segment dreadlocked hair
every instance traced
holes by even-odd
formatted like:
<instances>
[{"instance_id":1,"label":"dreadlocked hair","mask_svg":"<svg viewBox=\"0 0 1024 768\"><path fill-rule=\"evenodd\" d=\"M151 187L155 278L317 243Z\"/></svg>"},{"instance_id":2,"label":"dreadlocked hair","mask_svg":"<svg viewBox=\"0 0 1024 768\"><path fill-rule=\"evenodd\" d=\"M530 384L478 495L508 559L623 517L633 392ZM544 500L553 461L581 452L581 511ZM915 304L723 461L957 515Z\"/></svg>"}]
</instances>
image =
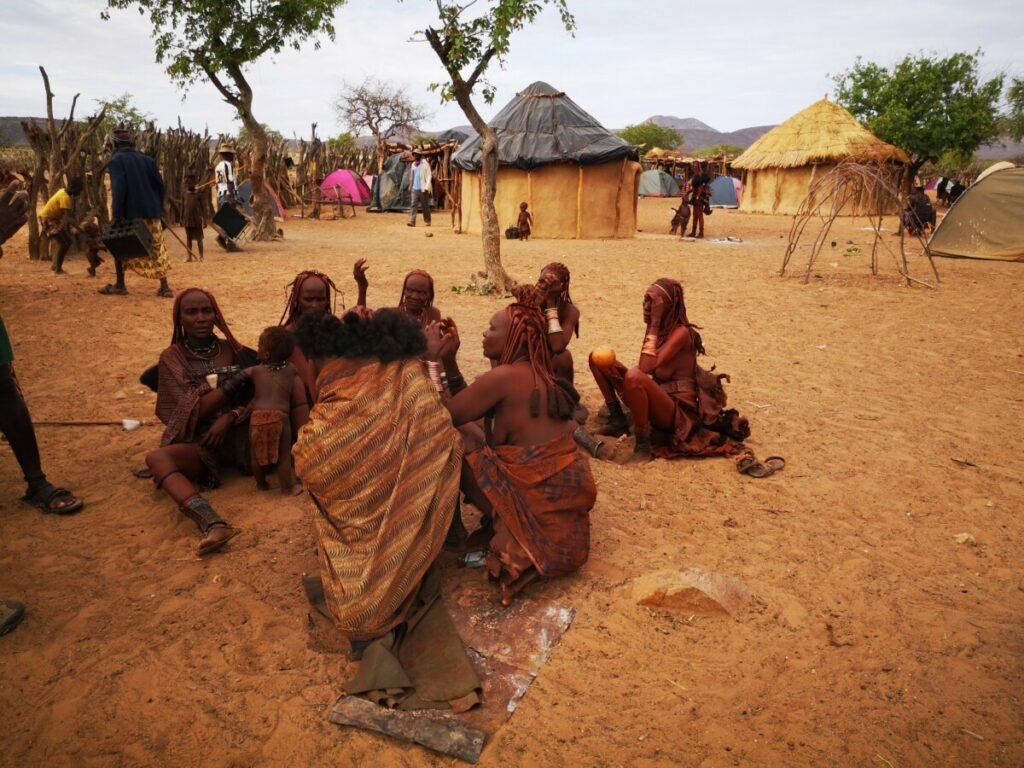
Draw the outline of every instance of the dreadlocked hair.
<instances>
[{"instance_id":1,"label":"dreadlocked hair","mask_svg":"<svg viewBox=\"0 0 1024 768\"><path fill-rule=\"evenodd\" d=\"M406 311L406 287L410 278L417 276L425 278L429 285L429 295L425 305L426 308L432 307L434 298L434 282L432 277L427 271L420 269L413 269L404 278L398 309L404 312Z\"/></svg>"},{"instance_id":2,"label":"dreadlocked hair","mask_svg":"<svg viewBox=\"0 0 1024 768\"><path fill-rule=\"evenodd\" d=\"M693 324L688 320L685 304L683 287L679 281L669 278L660 278L653 284L666 299L666 310L662 316L662 323L658 333L665 336L680 325L684 326L689 329L697 354L705 354L702 338L698 331L700 327Z\"/></svg>"},{"instance_id":3,"label":"dreadlocked hair","mask_svg":"<svg viewBox=\"0 0 1024 768\"><path fill-rule=\"evenodd\" d=\"M186 336L180 317L180 309L184 298L193 293L200 293L207 297L211 304L214 314L214 326L224 334L225 339L235 353L238 354L244 347L237 341L231 332L224 316L213 294L205 289L195 287L182 290L174 299L172 311L173 330L171 344L184 343Z\"/></svg>"},{"instance_id":4,"label":"dreadlocked hair","mask_svg":"<svg viewBox=\"0 0 1024 768\"><path fill-rule=\"evenodd\" d=\"M351 358L368 356L377 358L384 365L393 361L418 358L426 352L426 341L420 325L403 313L392 309L371 310L360 308L346 312L341 318L327 312L310 312L303 315L294 334L297 342L307 357L322 359L340 357Z\"/></svg>"},{"instance_id":5,"label":"dreadlocked hair","mask_svg":"<svg viewBox=\"0 0 1024 768\"><path fill-rule=\"evenodd\" d=\"M566 421L571 420L580 397L569 382L555 377L552 371L545 318L537 304L516 302L507 308L510 323L506 342L499 361L502 365L514 363L526 357L533 371L535 385L530 400L530 415L535 418L540 416L540 384L545 387L547 394L547 409L549 417Z\"/></svg>"},{"instance_id":6,"label":"dreadlocked hair","mask_svg":"<svg viewBox=\"0 0 1024 768\"><path fill-rule=\"evenodd\" d=\"M563 284L563 288L559 295L559 305L570 304L574 303L570 294L570 272L567 266L559 262L552 262L542 268L541 273L550 272L554 273L559 280ZM578 321L574 333L578 339L580 330Z\"/></svg>"},{"instance_id":7,"label":"dreadlocked hair","mask_svg":"<svg viewBox=\"0 0 1024 768\"><path fill-rule=\"evenodd\" d=\"M286 326L292 324L301 316L300 300L302 285L311 278L317 278L323 281L326 287L328 305L332 315L336 310L336 302L338 291L337 287L327 275L316 270L309 270L298 273L292 282L285 287L287 294L286 306L278 325Z\"/></svg>"}]
</instances>

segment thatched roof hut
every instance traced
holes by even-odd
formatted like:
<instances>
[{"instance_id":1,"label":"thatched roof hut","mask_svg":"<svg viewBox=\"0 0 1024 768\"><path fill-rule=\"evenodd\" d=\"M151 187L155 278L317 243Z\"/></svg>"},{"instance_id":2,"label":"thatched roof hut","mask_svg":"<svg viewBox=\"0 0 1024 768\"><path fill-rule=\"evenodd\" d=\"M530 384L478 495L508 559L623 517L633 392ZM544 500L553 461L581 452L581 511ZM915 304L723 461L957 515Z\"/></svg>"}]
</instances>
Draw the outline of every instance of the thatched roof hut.
<instances>
[{"instance_id":1,"label":"thatched roof hut","mask_svg":"<svg viewBox=\"0 0 1024 768\"><path fill-rule=\"evenodd\" d=\"M517 223L520 202L526 201L534 217L533 236L543 238L633 238L636 228L636 189L641 170L635 147L601 126L599 122L562 92L543 82L535 82L516 95L489 123L497 132L499 163L495 203L501 227ZM461 193L461 231L476 233L482 228L480 218L482 143L478 136L464 143L452 157L453 164L462 170Z\"/></svg>"},{"instance_id":2,"label":"thatched roof hut","mask_svg":"<svg viewBox=\"0 0 1024 768\"><path fill-rule=\"evenodd\" d=\"M910 161L904 151L877 138L845 109L826 98L813 104L762 136L732 163L732 168L744 170L742 209L752 212L795 214L816 178L842 161L888 165L895 176L899 174L899 166ZM878 214L880 205L887 212L894 212L895 201L879 201L880 190L863 189L848 206L844 213L850 215Z\"/></svg>"}]
</instances>

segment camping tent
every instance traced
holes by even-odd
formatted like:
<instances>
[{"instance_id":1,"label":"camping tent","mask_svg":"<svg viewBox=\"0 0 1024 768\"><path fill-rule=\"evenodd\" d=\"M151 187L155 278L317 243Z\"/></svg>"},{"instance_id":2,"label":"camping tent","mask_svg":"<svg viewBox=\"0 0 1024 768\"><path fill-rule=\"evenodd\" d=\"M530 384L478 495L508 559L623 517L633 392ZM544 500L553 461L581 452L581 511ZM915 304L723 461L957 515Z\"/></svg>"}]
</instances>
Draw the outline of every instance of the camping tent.
<instances>
[{"instance_id":1,"label":"camping tent","mask_svg":"<svg viewBox=\"0 0 1024 768\"><path fill-rule=\"evenodd\" d=\"M410 160L411 156L404 152L400 152L390 155L385 161L381 173L375 178L372 188L372 201L369 210L384 211L408 211L411 205L410 182L409 178L411 166Z\"/></svg>"},{"instance_id":2,"label":"camping tent","mask_svg":"<svg viewBox=\"0 0 1024 768\"><path fill-rule=\"evenodd\" d=\"M1012 167L993 172L969 187L953 205L940 223L926 247L932 255L939 256L1016 261L1024 261L1024 167Z\"/></svg>"},{"instance_id":3,"label":"camping tent","mask_svg":"<svg viewBox=\"0 0 1024 768\"><path fill-rule=\"evenodd\" d=\"M882 164L895 187L900 165L909 161L904 151L882 141L858 123L850 113L838 105L824 99L813 104L762 136L732 163L733 168L745 170L741 205L745 211L784 214L796 214L815 180L843 161ZM861 187L850 199L842 213L846 215L876 215L880 212L897 213L900 204L882 189Z\"/></svg>"},{"instance_id":4,"label":"camping tent","mask_svg":"<svg viewBox=\"0 0 1024 768\"><path fill-rule=\"evenodd\" d=\"M637 194L641 197L678 197L682 194L678 184L669 174L663 171L654 169L645 171L641 174Z\"/></svg>"},{"instance_id":5,"label":"camping tent","mask_svg":"<svg viewBox=\"0 0 1024 768\"><path fill-rule=\"evenodd\" d=\"M495 204L502 227L516 223L520 203L526 201L534 217L533 236L544 238L588 238L633 237L636 229L637 182L641 171L636 148L606 129L565 94L542 82L535 82L518 94L489 123L497 132L499 163ZM480 198L481 188L482 143L479 136L469 139L452 157L452 162L462 170L461 219L463 232L481 232Z\"/></svg>"},{"instance_id":6,"label":"camping tent","mask_svg":"<svg viewBox=\"0 0 1024 768\"><path fill-rule=\"evenodd\" d=\"M246 180L240 184L236 190L236 200L241 204L246 215L252 218L254 215L251 198L252 186L250 180ZM270 199L271 212L274 218L280 221L285 219L285 209L280 200L271 188L264 182L264 188Z\"/></svg>"},{"instance_id":7,"label":"camping tent","mask_svg":"<svg viewBox=\"0 0 1024 768\"><path fill-rule=\"evenodd\" d=\"M976 183L982 180L992 173L1002 170L1015 167L1012 162L1005 161L1001 161L995 163L984 170L979 174L975 180Z\"/></svg>"},{"instance_id":8,"label":"camping tent","mask_svg":"<svg viewBox=\"0 0 1024 768\"><path fill-rule=\"evenodd\" d=\"M718 176L711 182L710 187L711 196L710 201L710 206L722 208L739 208L739 186L735 178L728 176Z\"/></svg>"},{"instance_id":9,"label":"camping tent","mask_svg":"<svg viewBox=\"0 0 1024 768\"><path fill-rule=\"evenodd\" d=\"M371 192L363 178L350 169L337 169L328 175L320 185L321 199L325 201L336 202L340 193L342 201L346 203L350 202L356 205L368 205L371 198Z\"/></svg>"}]
</instances>

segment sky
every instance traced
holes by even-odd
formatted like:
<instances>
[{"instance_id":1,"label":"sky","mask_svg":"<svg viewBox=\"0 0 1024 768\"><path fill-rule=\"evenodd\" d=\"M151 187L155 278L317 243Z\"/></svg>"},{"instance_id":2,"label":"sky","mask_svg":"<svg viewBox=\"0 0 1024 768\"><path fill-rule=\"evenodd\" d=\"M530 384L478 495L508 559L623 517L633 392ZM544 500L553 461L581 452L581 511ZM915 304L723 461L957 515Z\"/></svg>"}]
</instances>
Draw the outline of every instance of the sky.
<instances>
[{"instance_id":1,"label":"sky","mask_svg":"<svg viewBox=\"0 0 1024 768\"><path fill-rule=\"evenodd\" d=\"M578 24L574 36L564 32L556 12L548 8L533 25L514 35L504 67L493 66L488 76L498 91L492 107L477 98L477 107L487 120L527 84L541 79L562 90L608 128L620 128L657 114L696 118L721 131L778 123L835 89L830 76L851 66L857 57L889 65L908 53L984 50L983 73L988 77L1005 71L1024 78L1024 15L1020 0L861 0L855 3L735 0L719 3L658 0L568 0ZM99 19L104 0L0 0L4 31L0 62L0 116L44 116L45 100L38 65L45 65L55 96L55 115L65 116L75 93L80 93L78 114L94 112L98 101L129 92L139 108L165 126L181 122L190 129L234 133L239 125L212 85L201 81L183 94L156 63L149 21L135 10L113 11L110 22ZM442 105L427 86L444 78L442 67L427 43L411 41L414 33L432 24L433 0L351 0L335 15L336 39L260 59L247 73L255 93L253 111L258 119L287 136L307 137L314 121L322 138L342 132L332 105L343 85L373 77L401 87L432 115L421 128L436 130L469 123L456 105Z\"/></svg>"}]
</instances>

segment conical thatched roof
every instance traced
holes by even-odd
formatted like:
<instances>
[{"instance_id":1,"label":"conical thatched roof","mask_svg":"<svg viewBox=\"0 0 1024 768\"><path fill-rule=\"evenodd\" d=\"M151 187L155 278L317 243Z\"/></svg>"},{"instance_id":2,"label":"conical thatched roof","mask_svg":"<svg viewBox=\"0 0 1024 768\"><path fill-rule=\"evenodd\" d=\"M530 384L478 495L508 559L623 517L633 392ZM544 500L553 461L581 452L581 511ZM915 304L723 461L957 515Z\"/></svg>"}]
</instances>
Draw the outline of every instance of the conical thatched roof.
<instances>
[{"instance_id":1,"label":"conical thatched roof","mask_svg":"<svg viewBox=\"0 0 1024 768\"><path fill-rule=\"evenodd\" d=\"M574 162L582 165L599 164L626 157L637 158L637 148L605 128L564 93L539 80L518 93L488 124L497 131L499 163L527 170L549 163ZM452 157L452 163L465 170L478 171L482 163L482 139L477 136L464 143Z\"/></svg>"},{"instance_id":2,"label":"conical thatched roof","mask_svg":"<svg viewBox=\"0 0 1024 768\"><path fill-rule=\"evenodd\" d=\"M819 162L839 162L845 160L861 162L895 161L906 163L910 160L904 151L879 139L863 126L846 110L826 98L813 104L762 136L732 163L733 167L742 169L793 168Z\"/></svg>"}]
</instances>

